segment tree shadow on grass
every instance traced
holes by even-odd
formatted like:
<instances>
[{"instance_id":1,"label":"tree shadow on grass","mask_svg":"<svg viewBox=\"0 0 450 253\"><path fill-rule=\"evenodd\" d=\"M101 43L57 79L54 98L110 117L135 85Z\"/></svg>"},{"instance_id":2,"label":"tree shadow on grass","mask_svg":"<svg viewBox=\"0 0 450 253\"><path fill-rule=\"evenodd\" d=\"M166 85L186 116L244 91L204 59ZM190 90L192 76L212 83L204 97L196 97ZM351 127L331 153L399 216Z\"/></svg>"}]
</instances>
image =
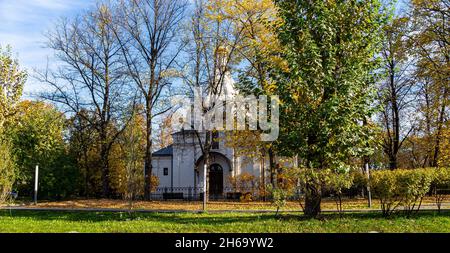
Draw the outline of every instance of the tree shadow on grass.
<instances>
[{"instance_id":1,"label":"tree shadow on grass","mask_svg":"<svg viewBox=\"0 0 450 253\"><path fill-rule=\"evenodd\" d=\"M312 219L301 214L284 214L277 216L274 214L259 214L221 213L198 214L190 213L132 213L94 212L82 211L84 212L64 211L39 211L29 210L12 211L4 210L0 212L0 217L10 217L28 219L39 221L53 221L57 220L75 222L117 222L140 221L166 223L174 223L182 225L224 225L236 223L268 222L271 221L304 221ZM341 214L335 213L327 213L320 216L316 219L324 222L329 221L343 219L349 219L366 220L406 218L410 219L440 217L450 217L450 212L443 212L439 213L432 211L423 211L409 217L401 213L395 214L389 217L383 217L381 213L345 213Z\"/></svg>"},{"instance_id":2,"label":"tree shadow on grass","mask_svg":"<svg viewBox=\"0 0 450 253\"><path fill-rule=\"evenodd\" d=\"M113 221L117 222L136 221L150 221L167 223L188 224L209 225L213 224L222 225L233 223L245 222L264 221L274 220L277 219L274 215L262 214L263 215L247 214L233 214L229 213L223 214L205 214L183 213L175 213L171 214L161 213L135 213L97 212L89 212L85 211L81 212L65 211L30 211L26 210L14 211L11 212L6 210L4 211L0 211L0 217L8 217L30 219L40 221L52 221L56 220L67 221L90 222L109 222Z\"/></svg>"}]
</instances>

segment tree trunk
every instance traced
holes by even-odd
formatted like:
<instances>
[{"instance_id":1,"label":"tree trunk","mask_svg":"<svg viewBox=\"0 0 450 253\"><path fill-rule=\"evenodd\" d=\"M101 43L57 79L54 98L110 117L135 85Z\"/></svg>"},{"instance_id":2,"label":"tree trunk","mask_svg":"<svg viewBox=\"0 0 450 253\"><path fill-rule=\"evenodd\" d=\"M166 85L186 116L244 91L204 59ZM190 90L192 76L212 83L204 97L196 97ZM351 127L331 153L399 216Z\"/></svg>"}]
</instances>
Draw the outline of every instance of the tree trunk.
<instances>
[{"instance_id":1,"label":"tree trunk","mask_svg":"<svg viewBox=\"0 0 450 253\"><path fill-rule=\"evenodd\" d=\"M144 170L145 180L144 188L145 186L144 192L144 196L146 200L151 200L151 196L152 184L151 180L152 170L153 169L152 164L152 125L151 110L149 107L149 103L147 106L146 127L147 131L146 132L146 139L145 160L145 166Z\"/></svg>"},{"instance_id":2,"label":"tree trunk","mask_svg":"<svg viewBox=\"0 0 450 253\"><path fill-rule=\"evenodd\" d=\"M389 157L389 166L390 170L394 170L397 169L398 165L397 164L397 155L395 154L390 154Z\"/></svg>"},{"instance_id":3,"label":"tree trunk","mask_svg":"<svg viewBox=\"0 0 450 253\"><path fill-rule=\"evenodd\" d=\"M398 103L397 96L397 92L395 82L395 66L396 65L392 64L392 68L390 76L391 97L392 109L391 107L392 119L392 129L393 133L392 140L392 147L391 152L389 155L389 166L392 171L398 168L397 158L399 150L400 142L400 121Z\"/></svg>"},{"instance_id":4,"label":"tree trunk","mask_svg":"<svg viewBox=\"0 0 450 253\"><path fill-rule=\"evenodd\" d=\"M102 197L107 198L111 197L110 196L110 192L109 167L109 162L108 151L106 147L106 144L102 144L100 155L101 155L102 176Z\"/></svg>"},{"instance_id":5,"label":"tree trunk","mask_svg":"<svg viewBox=\"0 0 450 253\"><path fill-rule=\"evenodd\" d=\"M85 196L88 197L89 197L90 190L89 186L90 172L88 162L88 156L86 148L84 148L85 150L83 152L84 159L85 177Z\"/></svg>"},{"instance_id":6,"label":"tree trunk","mask_svg":"<svg viewBox=\"0 0 450 253\"><path fill-rule=\"evenodd\" d=\"M439 156L441 151L440 150L443 126L445 121L446 103L445 101L447 97L447 89L444 89L443 96L442 104L439 113L438 126L435 141L433 158L431 164L432 167L436 167L438 166Z\"/></svg>"},{"instance_id":7,"label":"tree trunk","mask_svg":"<svg viewBox=\"0 0 450 253\"><path fill-rule=\"evenodd\" d=\"M307 182L305 186L305 199L304 214L308 217L314 218L318 216L321 211L321 188L320 181L313 181L311 182ZM307 143L309 148L306 161L310 169L315 170L320 170L323 166L323 161L321 158L320 154L315 151L317 150L312 149L317 143L317 134L312 132L308 134L308 139ZM315 167L314 162L317 162ZM320 166L318 168L317 164Z\"/></svg>"},{"instance_id":8,"label":"tree trunk","mask_svg":"<svg viewBox=\"0 0 450 253\"><path fill-rule=\"evenodd\" d=\"M266 170L265 166L265 162L266 156L264 155L261 160L261 184L260 191L262 191L262 199L265 203L266 199L266 179L265 170Z\"/></svg>"},{"instance_id":9,"label":"tree trunk","mask_svg":"<svg viewBox=\"0 0 450 253\"><path fill-rule=\"evenodd\" d=\"M268 151L269 158L270 182L273 188L274 186L275 188L275 160L274 153L272 147L270 147Z\"/></svg>"},{"instance_id":10,"label":"tree trunk","mask_svg":"<svg viewBox=\"0 0 450 253\"><path fill-rule=\"evenodd\" d=\"M209 198L209 155L209 151L206 151L204 155L203 174L204 174L203 181L203 211L206 211L207 209L207 205Z\"/></svg>"},{"instance_id":11,"label":"tree trunk","mask_svg":"<svg viewBox=\"0 0 450 253\"><path fill-rule=\"evenodd\" d=\"M203 211L207 211L207 204L209 200L209 173L210 161L211 141L211 131L206 131L205 134L205 138L204 147L202 151L203 153L203 205Z\"/></svg>"},{"instance_id":12,"label":"tree trunk","mask_svg":"<svg viewBox=\"0 0 450 253\"><path fill-rule=\"evenodd\" d=\"M306 187L307 191L305 192L306 196L305 197L305 201L304 214L308 217L314 218L318 216L320 214L321 210L321 193L316 187L311 185L307 185Z\"/></svg>"},{"instance_id":13,"label":"tree trunk","mask_svg":"<svg viewBox=\"0 0 450 253\"><path fill-rule=\"evenodd\" d=\"M425 116L426 128L426 132L427 142L429 142L431 137L432 132L431 127L432 123L431 114L431 101L428 87L427 85L424 89L426 106ZM432 156L433 148L430 142L426 149L426 153L422 166L423 167L429 166L432 167L432 159L430 159Z\"/></svg>"}]
</instances>

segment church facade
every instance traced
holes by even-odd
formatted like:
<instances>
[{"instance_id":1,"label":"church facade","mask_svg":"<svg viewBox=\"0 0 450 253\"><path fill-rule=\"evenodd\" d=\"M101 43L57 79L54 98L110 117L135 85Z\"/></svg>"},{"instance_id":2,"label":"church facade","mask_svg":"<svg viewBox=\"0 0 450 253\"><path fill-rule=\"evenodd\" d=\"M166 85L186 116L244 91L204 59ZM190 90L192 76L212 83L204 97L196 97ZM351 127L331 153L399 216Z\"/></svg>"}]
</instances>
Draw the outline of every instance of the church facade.
<instances>
[{"instance_id":1,"label":"church facade","mask_svg":"<svg viewBox=\"0 0 450 253\"><path fill-rule=\"evenodd\" d=\"M181 127L181 131L177 131L172 134L173 140L173 144L153 153L152 166L153 164L153 174L159 178L159 185L158 190L164 192L168 191L185 195L197 195L202 192L204 177L204 160L202 152L201 143L205 143L205 131L185 130L196 124L192 118L187 117L182 121L191 123ZM269 163L268 158L264 160L241 155L236 152L235 149L225 145L225 132L221 131L214 131L215 135L211 136L212 149L210 153L210 161L208 171L209 196L227 196L227 192L236 192L230 179L244 174L253 176L257 184L264 183L263 176L270 174L265 172ZM204 99L205 103L213 106L217 105L234 104L228 101L240 101L237 97L241 98L238 91L235 88L235 83L229 71L225 70L223 73L223 78L216 78L221 80L220 91L213 93L210 89ZM257 108L263 108L262 104L258 105L248 106L244 109L238 106L230 111L227 110L228 115L254 115L253 118L261 116L253 111L247 114L245 111ZM226 66L225 60L218 66ZM186 111L191 111L193 107L189 107ZM273 114L270 119L274 119ZM253 102L257 101L253 98ZM276 111L272 109L271 112Z\"/></svg>"},{"instance_id":2,"label":"church facade","mask_svg":"<svg viewBox=\"0 0 450 253\"><path fill-rule=\"evenodd\" d=\"M198 194L202 191L204 174L203 173L204 160L200 144L197 135L192 131L182 131L173 134L173 144L167 147L153 153L153 172L159 179L159 191L168 191L181 193L185 196L189 194ZM208 182L210 196L225 197L228 192L234 192L230 179L245 173L254 176L255 180L259 182L264 169L261 162L256 159L237 155L233 148L227 147L222 139L224 132L218 132L219 136L214 136L214 140L220 141L212 141L212 148L210 154L209 179ZM200 138L204 138L204 133L200 133Z\"/></svg>"}]
</instances>

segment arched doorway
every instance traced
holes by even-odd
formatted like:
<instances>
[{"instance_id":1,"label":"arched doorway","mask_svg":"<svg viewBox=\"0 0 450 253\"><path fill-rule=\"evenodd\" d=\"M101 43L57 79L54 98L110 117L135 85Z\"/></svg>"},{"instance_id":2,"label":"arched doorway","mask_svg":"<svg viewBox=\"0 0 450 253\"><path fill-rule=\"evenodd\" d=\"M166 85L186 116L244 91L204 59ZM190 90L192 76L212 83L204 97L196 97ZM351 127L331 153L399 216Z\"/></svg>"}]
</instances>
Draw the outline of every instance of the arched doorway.
<instances>
[{"instance_id":1,"label":"arched doorway","mask_svg":"<svg viewBox=\"0 0 450 253\"><path fill-rule=\"evenodd\" d=\"M218 164L213 164L210 166L209 175L209 192L210 198L219 198L222 196L223 192L223 168Z\"/></svg>"}]
</instances>

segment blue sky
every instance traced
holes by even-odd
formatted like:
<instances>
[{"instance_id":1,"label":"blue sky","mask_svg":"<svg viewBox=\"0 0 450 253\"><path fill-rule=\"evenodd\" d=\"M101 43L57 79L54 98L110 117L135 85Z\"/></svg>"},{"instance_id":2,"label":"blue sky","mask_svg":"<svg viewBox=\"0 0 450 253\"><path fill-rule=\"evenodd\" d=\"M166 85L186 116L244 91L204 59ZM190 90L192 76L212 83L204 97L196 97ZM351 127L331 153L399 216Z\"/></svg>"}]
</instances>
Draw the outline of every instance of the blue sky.
<instances>
[{"instance_id":1,"label":"blue sky","mask_svg":"<svg viewBox=\"0 0 450 253\"><path fill-rule=\"evenodd\" d=\"M51 59L53 55L52 51L43 47L46 40L44 33L52 28L54 23L61 17L69 17L81 12L95 4L96 0L0 0L0 45L4 47L9 44L13 47L13 51L20 61L21 65L32 75L33 71L45 69L47 64L47 59ZM46 88L31 77L27 81L24 93L25 97L29 97L33 92L40 91ZM397 13L403 11L399 10L407 0L398 0L397 7Z\"/></svg>"},{"instance_id":2,"label":"blue sky","mask_svg":"<svg viewBox=\"0 0 450 253\"><path fill-rule=\"evenodd\" d=\"M60 17L68 17L72 16L86 8L95 4L95 0L4 0L0 0L0 45L4 46L11 45L15 55L20 60L20 64L31 74L34 69L43 69L46 67L47 57L51 58L53 54L51 50L43 48L46 40L44 35ZM29 96L31 93L42 89L41 85L35 81L30 77L25 87L25 96Z\"/></svg>"}]
</instances>

